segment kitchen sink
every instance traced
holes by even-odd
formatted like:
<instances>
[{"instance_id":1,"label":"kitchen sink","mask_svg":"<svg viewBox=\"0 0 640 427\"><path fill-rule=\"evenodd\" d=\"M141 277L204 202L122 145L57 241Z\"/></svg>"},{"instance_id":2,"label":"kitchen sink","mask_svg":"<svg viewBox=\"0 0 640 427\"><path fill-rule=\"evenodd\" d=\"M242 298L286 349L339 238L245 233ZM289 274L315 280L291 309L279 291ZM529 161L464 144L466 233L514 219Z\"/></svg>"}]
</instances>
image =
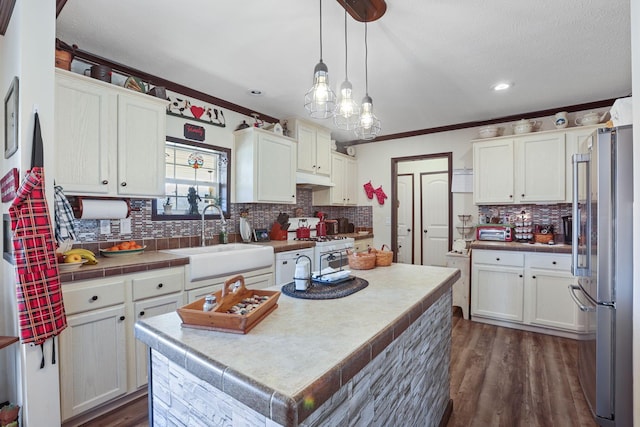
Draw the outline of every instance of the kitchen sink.
<instances>
[{"instance_id":1,"label":"kitchen sink","mask_svg":"<svg viewBox=\"0 0 640 427\"><path fill-rule=\"evenodd\" d=\"M267 246L238 243L231 244L221 244L210 246L164 250L160 252L189 257L189 264L186 268L189 272L191 281L230 275L272 266L274 262L274 256L273 247Z\"/></svg>"}]
</instances>

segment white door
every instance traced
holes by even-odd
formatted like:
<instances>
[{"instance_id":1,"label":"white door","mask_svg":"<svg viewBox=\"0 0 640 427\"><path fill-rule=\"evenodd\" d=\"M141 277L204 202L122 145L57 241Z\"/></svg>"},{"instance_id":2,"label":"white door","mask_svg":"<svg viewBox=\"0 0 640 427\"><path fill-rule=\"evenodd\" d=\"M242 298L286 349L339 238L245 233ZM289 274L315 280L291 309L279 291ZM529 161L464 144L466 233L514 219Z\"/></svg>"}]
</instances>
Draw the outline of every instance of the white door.
<instances>
[{"instance_id":1,"label":"white door","mask_svg":"<svg viewBox=\"0 0 640 427\"><path fill-rule=\"evenodd\" d=\"M398 197L397 208L397 262L413 264L414 259L413 254L413 232L414 228L413 223L413 212L414 206L413 197L414 191L413 174L405 174L397 176L397 193Z\"/></svg>"},{"instance_id":2,"label":"white door","mask_svg":"<svg viewBox=\"0 0 640 427\"><path fill-rule=\"evenodd\" d=\"M421 208L422 216L422 265L446 266L446 255L449 249L449 185L447 172L440 172L438 173L431 173L421 174L421 184L422 204Z\"/></svg>"}]
</instances>

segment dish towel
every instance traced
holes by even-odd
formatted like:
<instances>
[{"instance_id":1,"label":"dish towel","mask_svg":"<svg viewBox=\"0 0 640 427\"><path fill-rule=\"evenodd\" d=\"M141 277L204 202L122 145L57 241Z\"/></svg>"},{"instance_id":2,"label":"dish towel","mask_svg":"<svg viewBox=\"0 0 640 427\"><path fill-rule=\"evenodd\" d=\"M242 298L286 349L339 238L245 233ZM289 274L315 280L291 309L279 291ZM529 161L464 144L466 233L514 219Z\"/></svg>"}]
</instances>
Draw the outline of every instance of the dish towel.
<instances>
[{"instance_id":1,"label":"dish towel","mask_svg":"<svg viewBox=\"0 0 640 427\"><path fill-rule=\"evenodd\" d=\"M32 161L32 167L27 173L9 209L13 234L13 243L17 286L16 291L21 342L39 344L43 352L41 367L44 367L44 343L47 339L57 336L67 325L55 249L54 233L52 229L44 191L44 171L42 165L42 140L38 116L36 112L34 134L34 155ZM55 340L53 346L52 363L55 364Z\"/></svg>"},{"instance_id":2,"label":"dish towel","mask_svg":"<svg viewBox=\"0 0 640 427\"><path fill-rule=\"evenodd\" d=\"M55 203L54 208L55 230L55 237L57 242L61 243L67 240L76 240L76 233L74 221L75 219L72 208L64 193L63 187L58 185L54 185L55 194L54 197Z\"/></svg>"}]
</instances>

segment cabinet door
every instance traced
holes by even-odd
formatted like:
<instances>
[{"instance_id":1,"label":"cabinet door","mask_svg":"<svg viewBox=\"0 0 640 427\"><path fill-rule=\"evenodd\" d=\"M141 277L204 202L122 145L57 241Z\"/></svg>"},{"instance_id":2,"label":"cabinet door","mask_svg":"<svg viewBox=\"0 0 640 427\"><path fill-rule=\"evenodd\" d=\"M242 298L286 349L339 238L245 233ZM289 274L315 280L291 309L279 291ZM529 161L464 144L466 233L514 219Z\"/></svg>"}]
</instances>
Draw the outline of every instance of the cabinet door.
<instances>
[{"instance_id":1,"label":"cabinet door","mask_svg":"<svg viewBox=\"0 0 640 427\"><path fill-rule=\"evenodd\" d=\"M316 171L316 129L301 122L297 122L297 139L298 143L297 152L297 169L302 172L315 173Z\"/></svg>"},{"instance_id":2,"label":"cabinet door","mask_svg":"<svg viewBox=\"0 0 640 427\"><path fill-rule=\"evenodd\" d=\"M354 206L357 205L357 191L358 187L357 182L357 165L355 160L350 158L346 159L345 168L345 173L344 175L345 179L343 183L344 188L345 204Z\"/></svg>"},{"instance_id":3,"label":"cabinet door","mask_svg":"<svg viewBox=\"0 0 640 427\"><path fill-rule=\"evenodd\" d=\"M360 252L368 250L368 248L373 247L373 238L368 238L364 239L359 239L354 241L354 251L356 252Z\"/></svg>"},{"instance_id":4,"label":"cabinet door","mask_svg":"<svg viewBox=\"0 0 640 427\"><path fill-rule=\"evenodd\" d=\"M147 99L141 99L139 94L118 94L118 194L129 196L164 196L165 171L164 167L166 128L166 117L165 104L151 97Z\"/></svg>"},{"instance_id":5,"label":"cabinet door","mask_svg":"<svg viewBox=\"0 0 640 427\"><path fill-rule=\"evenodd\" d=\"M474 264L472 270L472 299L471 314L491 318L519 322L523 322L523 293L524 281L522 268L497 266L489 264Z\"/></svg>"},{"instance_id":6,"label":"cabinet door","mask_svg":"<svg viewBox=\"0 0 640 427\"><path fill-rule=\"evenodd\" d=\"M517 162L516 185L517 190L516 195L517 201L521 203L544 202L561 202L565 200L565 185L566 181L565 166L566 159L565 146L565 133L534 135L514 140Z\"/></svg>"},{"instance_id":7,"label":"cabinet door","mask_svg":"<svg viewBox=\"0 0 640 427\"><path fill-rule=\"evenodd\" d=\"M527 273L527 299L529 303L529 318L527 323L542 326L578 332L585 332L585 317L571 297L567 286L575 283L575 278L570 274L538 269L529 269Z\"/></svg>"},{"instance_id":8,"label":"cabinet door","mask_svg":"<svg viewBox=\"0 0 640 427\"><path fill-rule=\"evenodd\" d=\"M296 147L288 140L280 138L276 135L270 135L259 133L256 150L257 168L256 182L257 188L257 201L268 202L278 202L291 204L296 202L296 180L295 176L296 164Z\"/></svg>"},{"instance_id":9,"label":"cabinet door","mask_svg":"<svg viewBox=\"0 0 640 427\"><path fill-rule=\"evenodd\" d=\"M74 315L67 317L68 326L59 337L61 408L63 421L126 393L127 389L127 379L124 305L117 306Z\"/></svg>"},{"instance_id":10,"label":"cabinet door","mask_svg":"<svg viewBox=\"0 0 640 427\"><path fill-rule=\"evenodd\" d=\"M315 155L316 159L316 174L326 176L330 176L331 172L331 134L322 130L318 130L316 134L316 151Z\"/></svg>"},{"instance_id":11,"label":"cabinet door","mask_svg":"<svg viewBox=\"0 0 640 427\"><path fill-rule=\"evenodd\" d=\"M182 294L174 294L141 301L134 304L135 319L146 319L157 315L174 312L183 305L183 298ZM148 348L145 344L138 340L135 341L136 367L135 371L136 379L135 383L137 388L141 387L147 384Z\"/></svg>"},{"instance_id":12,"label":"cabinet door","mask_svg":"<svg viewBox=\"0 0 640 427\"><path fill-rule=\"evenodd\" d=\"M345 172L347 159L341 156L333 155L332 158L332 181L335 186L330 188L331 197L329 202L333 205L343 205L346 201L345 191L346 179Z\"/></svg>"},{"instance_id":13,"label":"cabinet door","mask_svg":"<svg viewBox=\"0 0 640 427\"><path fill-rule=\"evenodd\" d=\"M506 203L514 203L514 172L513 161L514 157L513 148L513 139L474 143L473 155L474 175L474 203L479 204Z\"/></svg>"},{"instance_id":14,"label":"cabinet door","mask_svg":"<svg viewBox=\"0 0 640 427\"><path fill-rule=\"evenodd\" d=\"M56 70L55 117L55 177L56 183L62 186L67 194L86 194L105 195L115 191L116 187L115 169L116 159L115 145L117 124L116 109L116 95L107 88L86 80L81 76L68 75L64 72Z\"/></svg>"}]
</instances>

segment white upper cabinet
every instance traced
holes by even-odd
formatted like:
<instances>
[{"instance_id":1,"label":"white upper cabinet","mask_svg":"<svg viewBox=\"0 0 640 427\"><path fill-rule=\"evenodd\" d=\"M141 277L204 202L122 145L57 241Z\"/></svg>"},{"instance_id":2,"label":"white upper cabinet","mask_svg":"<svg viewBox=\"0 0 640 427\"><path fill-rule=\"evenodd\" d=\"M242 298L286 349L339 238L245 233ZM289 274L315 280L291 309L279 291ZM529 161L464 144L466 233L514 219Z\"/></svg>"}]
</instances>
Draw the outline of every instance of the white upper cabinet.
<instances>
[{"instance_id":1,"label":"white upper cabinet","mask_svg":"<svg viewBox=\"0 0 640 427\"><path fill-rule=\"evenodd\" d=\"M331 138L329 130L305 121L298 119L287 119L288 126L292 133L292 137L297 140L298 144L297 159L297 171L302 172L326 176L330 176L331 172Z\"/></svg>"},{"instance_id":2,"label":"white upper cabinet","mask_svg":"<svg viewBox=\"0 0 640 427\"><path fill-rule=\"evenodd\" d=\"M293 139L260 129L252 127L234 132L235 144L235 203L242 203L258 202L263 203L279 203L296 204L296 144Z\"/></svg>"},{"instance_id":3,"label":"white upper cabinet","mask_svg":"<svg viewBox=\"0 0 640 427\"><path fill-rule=\"evenodd\" d=\"M565 149L565 133L560 133L544 134L535 134L521 138L514 139L516 174L515 172L516 203L561 202L565 201L565 186L566 182L565 169L566 154Z\"/></svg>"},{"instance_id":4,"label":"white upper cabinet","mask_svg":"<svg viewBox=\"0 0 640 427\"><path fill-rule=\"evenodd\" d=\"M572 172L571 155L577 152L580 141L590 137L598 126L593 126L533 133L473 141L474 167L474 204L549 203L571 202Z\"/></svg>"},{"instance_id":5,"label":"white upper cabinet","mask_svg":"<svg viewBox=\"0 0 640 427\"><path fill-rule=\"evenodd\" d=\"M357 191L358 187L357 182L357 164L354 158L338 153L331 153L331 180L334 186L313 191L313 205L357 206Z\"/></svg>"},{"instance_id":6,"label":"white upper cabinet","mask_svg":"<svg viewBox=\"0 0 640 427\"><path fill-rule=\"evenodd\" d=\"M477 142L473 144L474 184L474 202L477 204L502 204L514 202L514 189L513 140L509 139L496 140L498 141Z\"/></svg>"},{"instance_id":7,"label":"white upper cabinet","mask_svg":"<svg viewBox=\"0 0 640 427\"><path fill-rule=\"evenodd\" d=\"M164 195L164 150L166 131L166 101L63 70L56 69L55 122L56 183L62 186L67 194L107 196L129 196L152 197Z\"/></svg>"}]
</instances>

